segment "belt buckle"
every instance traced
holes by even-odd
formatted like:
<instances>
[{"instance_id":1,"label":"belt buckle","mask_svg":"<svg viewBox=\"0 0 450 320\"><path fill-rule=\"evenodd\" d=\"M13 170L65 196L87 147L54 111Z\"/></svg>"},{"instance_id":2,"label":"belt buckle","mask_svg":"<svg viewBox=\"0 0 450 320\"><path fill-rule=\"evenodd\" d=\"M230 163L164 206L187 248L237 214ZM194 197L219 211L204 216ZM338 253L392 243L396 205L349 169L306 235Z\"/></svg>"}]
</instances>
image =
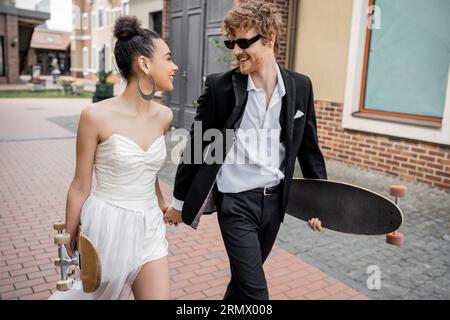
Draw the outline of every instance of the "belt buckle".
<instances>
[{"instance_id":1,"label":"belt buckle","mask_svg":"<svg viewBox=\"0 0 450 320\"><path fill-rule=\"evenodd\" d=\"M271 195L271 193L266 190L270 189L270 187L264 187L264 191L263 192L264 196L269 195Z\"/></svg>"}]
</instances>

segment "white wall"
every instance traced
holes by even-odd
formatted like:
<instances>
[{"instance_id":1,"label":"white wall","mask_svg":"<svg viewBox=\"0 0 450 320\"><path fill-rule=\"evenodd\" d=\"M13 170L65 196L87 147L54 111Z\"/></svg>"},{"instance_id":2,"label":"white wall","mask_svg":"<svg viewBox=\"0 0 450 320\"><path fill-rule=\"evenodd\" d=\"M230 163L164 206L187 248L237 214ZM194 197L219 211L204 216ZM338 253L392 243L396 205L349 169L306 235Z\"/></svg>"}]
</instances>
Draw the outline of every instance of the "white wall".
<instances>
[{"instance_id":1,"label":"white wall","mask_svg":"<svg viewBox=\"0 0 450 320\"><path fill-rule=\"evenodd\" d=\"M130 15L135 15L142 24L142 27L147 28L149 27L149 13L163 10L163 0L130 0Z\"/></svg>"}]
</instances>

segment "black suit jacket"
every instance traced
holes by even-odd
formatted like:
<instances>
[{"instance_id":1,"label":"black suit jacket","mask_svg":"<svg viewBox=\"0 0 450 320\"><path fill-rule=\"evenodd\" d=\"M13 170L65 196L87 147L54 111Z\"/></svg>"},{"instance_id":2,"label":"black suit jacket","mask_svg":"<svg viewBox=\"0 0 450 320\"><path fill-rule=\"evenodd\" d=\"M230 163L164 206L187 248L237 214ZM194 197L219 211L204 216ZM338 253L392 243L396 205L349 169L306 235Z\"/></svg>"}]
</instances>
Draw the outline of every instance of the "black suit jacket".
<instances>
[{"instance_id":1,"label":"black suit jacket","mask_svg":"<svg viewBox=\"0 0 450 320\"><path fill-rule=\"evenodd\" d=\"M206 158L212 156L213 150L223 146L223 152L222 163L233 142L234 136L225 134L226 129L238 129L243 115L247 99L247 86L248 76L243 74L237 68L223 73L210 75L206 78L204 90L198 100L198 105L195 121L201 121L201 130L192 125L189 138L183 152L181 161L177 169L173 194L175 198L185 201L182 212L183 222L196 228L200 215L208 212L205 208L206 200L211 193L221 164L205 161ZM287 203L296 157L299 161L304 178L327 179L324 159L318 143L312 84L307 76L286 70L279 65L286 90L286 94L283 98L280 119L281 130L280 139L285 145L284 179L281 186L281 205L283 218ZM219 139L213 142L205 141L201 138L206 130L215 128L223 132L223 142ZM201 150L206 153L200 164L192 163L195 145L194 141L202 141ZM305 114L293 120L298 109Z\"/></svg>"}]
</instances>

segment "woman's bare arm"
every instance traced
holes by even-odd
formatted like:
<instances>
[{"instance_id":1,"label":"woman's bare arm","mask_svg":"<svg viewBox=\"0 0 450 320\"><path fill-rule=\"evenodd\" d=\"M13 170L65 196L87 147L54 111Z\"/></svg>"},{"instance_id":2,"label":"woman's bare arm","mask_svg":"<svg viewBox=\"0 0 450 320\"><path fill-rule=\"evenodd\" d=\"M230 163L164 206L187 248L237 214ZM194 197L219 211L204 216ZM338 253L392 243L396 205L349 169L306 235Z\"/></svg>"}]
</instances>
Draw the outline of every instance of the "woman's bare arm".
<instances>
[{"instance_id":1,"label":"woman's bare arm","mask_svg":"<svg viewBox=\"0 0 450 320\"><path fill-rule=\"evenodd\" d=\"M155 188L158 200L158 204L164 214L168 207L168 205L163 196L159 183L159 179L157 176L155 184ZM167 133L170 129L172 123L173 117L173 111L166 107L165 112L163 116L164 130L164 134Z\"/></svg>"},{"instance_id":2,"label":"woman's bare arm","mask_svg":"<svg viewBox=\"0 0 450 320\"><path fill-rule=\"evenodd\" d=\"M156 178L155 187L156 193L158 201L158 204L163 213L167 210L168 206L168 205L163 196L162 191L159 184L159 179L158 177Z\"/></svg>"},{"instance_id":3,"label":"woman's bare arm","mask_svg":"<svg viewBox=\"0 0 450 320\"><path fill-rule=\"evenodd\" d=\"M71 236L72 241L71 246L67 247L69 254L73 254L75 239L80 220L81 209L91 190L92 182L92 176L94 163L95 153L98 141L98 125L95 118L93 107L88 107L83 110L81 114L77 132L76 151L76 165L75 174L68 191L66 207L66 230Z\"/></svg>"}]
</instances>

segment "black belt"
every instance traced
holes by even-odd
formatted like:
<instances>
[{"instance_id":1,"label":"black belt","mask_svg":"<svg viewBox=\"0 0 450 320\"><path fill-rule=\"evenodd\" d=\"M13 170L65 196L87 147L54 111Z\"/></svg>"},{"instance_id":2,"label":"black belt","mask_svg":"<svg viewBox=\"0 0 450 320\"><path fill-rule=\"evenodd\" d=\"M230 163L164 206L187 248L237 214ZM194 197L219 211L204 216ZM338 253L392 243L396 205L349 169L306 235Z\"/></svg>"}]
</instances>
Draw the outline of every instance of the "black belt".
<instances>
[{"instance_id":1,"label":"black belt","mask_svg":"<svg viewBox=\"0 0 450 320\"><path fill-rule=\"evenodd\" d=\"M248 190L246 192L258 193L266 196L267 195L276 194L278 191L280 187L280 184L272 187L261 187Z\"/></svg>"}]
</instances>

